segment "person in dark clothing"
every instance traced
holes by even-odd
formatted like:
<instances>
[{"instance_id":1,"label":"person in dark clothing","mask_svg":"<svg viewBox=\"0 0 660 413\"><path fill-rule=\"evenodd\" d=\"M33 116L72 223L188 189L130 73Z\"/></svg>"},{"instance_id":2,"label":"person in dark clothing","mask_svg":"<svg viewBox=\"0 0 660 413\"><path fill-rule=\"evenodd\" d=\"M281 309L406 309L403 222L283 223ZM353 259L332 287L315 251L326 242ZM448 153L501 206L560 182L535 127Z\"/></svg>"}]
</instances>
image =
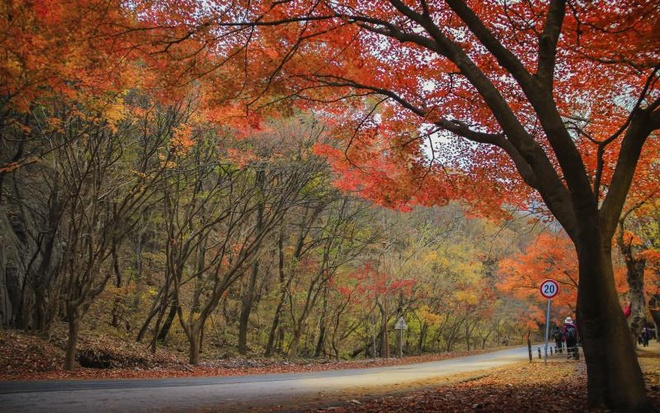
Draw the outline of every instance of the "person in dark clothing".
<instances>
[{"instance_id":1,"label":"person in dark clothing","mask_svg":"<svg viewBox=\"0 0 660 413\"><path fill-rule=\"evenodd\" d=\"M578 338L578 333L577 328L571 317L567 317L562 328L563 340L566 344L568 355L568 359L579 359L579 354L577 346Z\"/></svg>"},{"instance_id":2,"label":"person in dark clothing","mask_svg":"<svg viewBox=\"0 0 660 413\"><path fill-rule=\"evenodd\" d=\"M555 341L556 347L556 351L559 353L563 353L563 335L562 331L558 326L554 326L552 336Z\"/></svg>"},{"instance_id":3,"label":"person in dark clothing","mask_svg":"<svg viewBox=\"0 0 660 413\"><path fill-rule=\"evenodd\" d=\"M642 329L641 336L640 334L641 339L641 343L644 347L648 346L651 335L650 329L645 325Z\"/></svg>"}]
</instances>

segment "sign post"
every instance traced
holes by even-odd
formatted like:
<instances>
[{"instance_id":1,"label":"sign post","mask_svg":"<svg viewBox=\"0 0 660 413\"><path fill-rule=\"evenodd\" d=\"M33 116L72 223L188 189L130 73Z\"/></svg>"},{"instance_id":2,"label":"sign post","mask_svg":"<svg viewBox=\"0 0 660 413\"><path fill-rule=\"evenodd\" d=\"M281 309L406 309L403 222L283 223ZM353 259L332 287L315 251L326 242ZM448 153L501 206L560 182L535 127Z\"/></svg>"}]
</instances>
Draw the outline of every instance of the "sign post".
<instances>
[{"instance_id":1,"label":"sign post","mask_svg":"<svg viewBox=\"0 0 660 413\"><path fill-rule=\"evenodd\" d=\"M549 329L550 322L551 304L551 299L557 295L559 291L559 287L556 281L548 279L542 282L540 287L540 291L542 296L548 299L547 306L546 322L545 343L545 363L547 363L548 351Z\"/></svg>"},{"instance_id":2,"label":"sign post","mask_svg":"<svg viewBox=\"0 0 660 413\"><path fill-rule=\"evenodd\" d=\"M402 317L400 317L395 325L395 329L400 331L399 332L399 357L402 358L403 338L403 331L407 329L407 325L405 319Z\"/></svg>"}]
</instances>

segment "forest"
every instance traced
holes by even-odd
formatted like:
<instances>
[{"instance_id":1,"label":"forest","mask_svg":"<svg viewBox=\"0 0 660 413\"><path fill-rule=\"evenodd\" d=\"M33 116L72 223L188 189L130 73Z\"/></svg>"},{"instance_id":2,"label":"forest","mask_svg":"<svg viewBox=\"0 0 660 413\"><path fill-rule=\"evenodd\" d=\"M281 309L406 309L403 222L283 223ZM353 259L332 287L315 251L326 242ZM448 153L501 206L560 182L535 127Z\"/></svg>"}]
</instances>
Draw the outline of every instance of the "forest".
<instances>
[{"instance_id":1,"label":"forest","mask_svg":"<svg viewBox=\"0 0 660 413\"><path fill-rule=\"evenodd\" d=\"M394 323L402 316L408 322L406 354L522 343L528 330L536 335L544 318L544 302L536 290L545 277L562 282L562 296L554 301L558 319L574 312L577 274L566 239L532 216L514 212L509 220L493 221L467 216L458 202L441 207L417 207L405 212L383 208L333 187L329 164L311 152L311 146L325 139L323 128L310 117L281 120L237 141L232 131L200 130L192 147L178 150L176 134L187 115L166 107L162 113L146 110L144 119L126 120L114 130L74 122L64 130L52 131L48 138L67 143L42 156L43 161L17 169L4 180L5 234L11 234L13 242L6 247L3 303L3 325L48 336L52 323L68 322L72 358L75 354L75 337L82 326L140 341L155 351L158 345L184 346L192 364L198 364L202 345L222 348L229 353L340 358L394 355L397 347ZM537 262L519 264L528 255Z\"/></svg>"},{"instance_id":2,"label":"forest","mask_svg":"<svg viewBox=\"0 0 660 413\"><path fill-rule=\"evenodd\" d=\"M554 0L547 2L481 1L380 1L382 9L363 1L235 1L9 0L0 5L0 315L2 328L48 337L66 330L65 370L76 368L79 334L107 334L151 349L164 347L186 352L190 364L199 364L209 352L245 356L343 359L388 357L490 348L544 339L547 300L538 291L543 280L557 280L561 291L552 301L551 323L558 326L567 315L577 319L587 361L589 405L641 412L647 404L641 372L634 354L635 339L645 324L660 323L660 199L658 195L658 131L660 124L659 10L653 1L589 2Z\"/></svg>"}]
</instances>

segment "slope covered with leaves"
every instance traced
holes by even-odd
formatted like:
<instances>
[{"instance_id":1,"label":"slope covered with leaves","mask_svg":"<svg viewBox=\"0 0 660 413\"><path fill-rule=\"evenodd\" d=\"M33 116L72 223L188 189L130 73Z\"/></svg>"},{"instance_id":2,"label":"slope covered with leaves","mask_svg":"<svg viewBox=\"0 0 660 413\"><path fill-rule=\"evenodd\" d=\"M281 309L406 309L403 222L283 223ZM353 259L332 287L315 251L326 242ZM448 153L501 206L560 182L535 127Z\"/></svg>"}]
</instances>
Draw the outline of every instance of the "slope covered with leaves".
<instances>
[{"instance_id":1,"label":"slope covered with leaves","mask_svg":"<svg viewBox=\"0 0 660 413\"><path fill-rule=\"evenodd\" d=\"M79 366L73 371L63 371L61 361L64 356L65 340L54 337L47 341L38 337L13 331L0 331L0 346L3 350L0 354L0 381L17 381L74 379L145 378L211 376L225 376L251 374L296 372L374 367L387 365L416 363L477 354L483 351L455 352L408 357L401 359L362 359L349 361L321 359L304 359L290 360L275 358L224 357L219 354L205 354L205 360L198 365L189 365L186 353L164 347L158 350L156 354L151 354L145 345L118 339L108 335L83 335L77 358Z\"/></svg>"}]
</instances>

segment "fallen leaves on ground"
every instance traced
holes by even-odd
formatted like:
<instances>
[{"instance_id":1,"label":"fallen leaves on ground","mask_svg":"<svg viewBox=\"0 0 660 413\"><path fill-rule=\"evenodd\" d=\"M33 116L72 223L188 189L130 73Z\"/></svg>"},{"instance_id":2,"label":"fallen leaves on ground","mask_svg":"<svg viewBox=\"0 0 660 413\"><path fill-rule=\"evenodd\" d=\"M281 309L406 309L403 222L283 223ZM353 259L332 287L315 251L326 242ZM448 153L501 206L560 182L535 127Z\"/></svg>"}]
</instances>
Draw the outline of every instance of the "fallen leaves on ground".
<instances>
[{"instance_id":1,"label":"fallen leaves on ground","mask_svg":"<svg viewBox=\"0 0 660 413\"><path fill-rule=\"evenodd\" d=\"M195 366L188 364L184 355L162 348L152 355L145 344L122 341L110 336L81 336L77 354L79 358L84 357L89 362L96 360L107 368L91 368L79 367L70 372L62 370L64 356L64 341L56 339L50 342L34 336L14 331L0 331L0 346L3 350L0 354L0 381L22 381L68 379L158 378L167 377L224 376L269 373L281 373L362 368L425 362L478 354L486 351L453 352L406 357L402 359L393 358L385 359L365 359L346 361L341 360L317 359L286 360L275 358L232 358L205 360Z\"/></svg>"},{"instance_id":2,"label":"fallen leaves on ground","mask_svg":"<svg viewBox=\"0 0 660 413\"><path fill-rule=\"evenodd\" d=\"M429 390L406 392L368 400L352 400L329 407L308 411L318 413L361 413L386 412L390 413L417 412L503 412L607 412L608 410L591 409L587 408L586 367L583 357L580 361L567 360L561 355L546 363L538 361L509 368L499 369L477 379L445 385ZM641 350L639 360L643 370L649 398L656 409L660 406L660 353ZM656 349L660 351L660 344L655 343Z\"/></svg>"},{"instance_id":3,"label":"fallen leaves on ground","mask_svg":"<svg viewBox=\"0 0 660 413\"><path fill-rule=\"evenodd\" d=\"M438 360L477 354L484 351L459 352L391 359L370 359L350 361L318 360L301 360L291 361L272 358L235 358L206 360L196 366L187 365L184 354L161 349L152 355L143 344L127 342L106 336L82 337L78 353L108 360L110 368L79 368L72 372L61 370L64 353L62 340L46 341L37 337L13 331L0 331L0 381L71 379L146 378L209 376L223 376L251 374L297 372L371 367ZM588 412L586 405L586 367L583 359L578 361L566 360L563 355L556 355L546 363L539 360L490 371L467 380L457 377L420 390L410 389L387 393L387 395L370 399L350 396L348 400L308 411L318 413L417 412ZM649 349L640 349L639 354L649 397L656 409L660 406L660 343L653 343Z\"/></svg>"}]
</instances>

